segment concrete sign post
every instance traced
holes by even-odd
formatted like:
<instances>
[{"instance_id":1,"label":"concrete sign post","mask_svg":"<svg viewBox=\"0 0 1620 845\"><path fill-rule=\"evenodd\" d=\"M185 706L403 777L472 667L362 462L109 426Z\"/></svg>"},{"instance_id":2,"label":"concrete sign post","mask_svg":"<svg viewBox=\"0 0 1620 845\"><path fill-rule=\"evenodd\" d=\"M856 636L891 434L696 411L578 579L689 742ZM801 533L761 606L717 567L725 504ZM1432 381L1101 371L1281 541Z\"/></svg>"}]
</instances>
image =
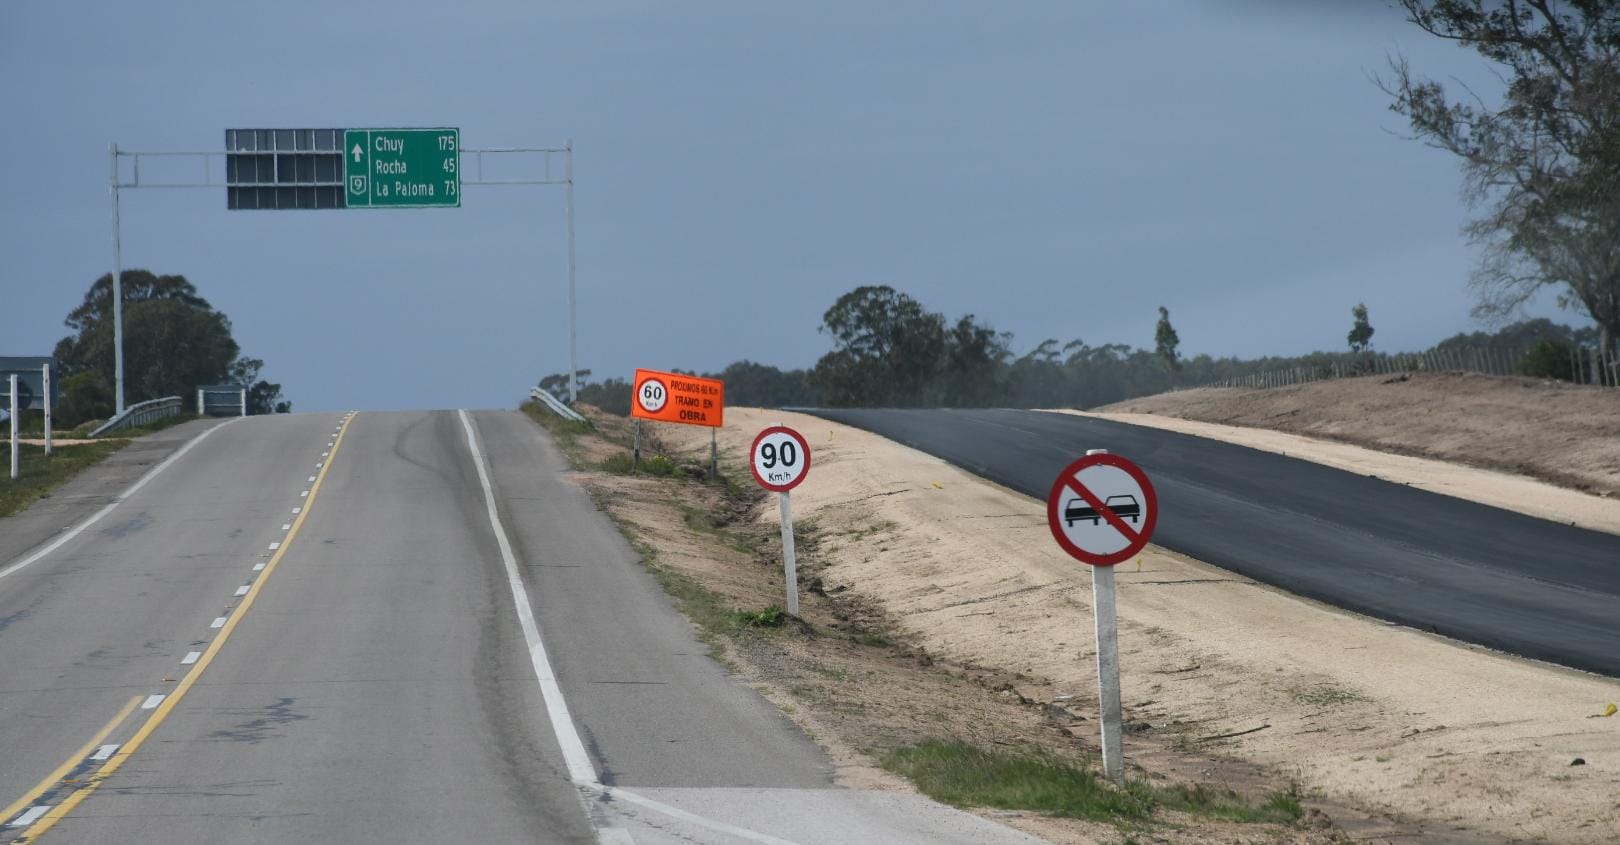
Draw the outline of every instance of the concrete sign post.
<instances>
[{"instance_id":1,"label":"concrete sign post","mask_svg":"<svg viewBox=\"0 0 1620 845\"><path fill-rule=\"evenodd\" d=\"M1048 523L1055 540L1068 554L1093 567L1094 618L1097 647L1102 754L1105 774L1116 786L1125 787L1122 741L1122 713L1117 635L1116 592L1113 566L1138 554L1147 544L1156 525L1158 511L1156 495L1146 475L1134 463L1101 450L1089 450L1087 456L1068 465L1055 480L1047 501Z\"/></svg>"},{"instance_id":2,"label":"concrete sign post","mask_svg":"<svg viewBox=\"0 0 1620 845\"><path fill-rule=\"evenodd\" d=\"M811 456L807 440L798 432L779 423L757 434L750 451L750 470L758 484L765 489L779 494L787 612L796 618L799 614L795 551L790 500L790 491L804 480L808 472Z\"/></svg>"}]
</instances>

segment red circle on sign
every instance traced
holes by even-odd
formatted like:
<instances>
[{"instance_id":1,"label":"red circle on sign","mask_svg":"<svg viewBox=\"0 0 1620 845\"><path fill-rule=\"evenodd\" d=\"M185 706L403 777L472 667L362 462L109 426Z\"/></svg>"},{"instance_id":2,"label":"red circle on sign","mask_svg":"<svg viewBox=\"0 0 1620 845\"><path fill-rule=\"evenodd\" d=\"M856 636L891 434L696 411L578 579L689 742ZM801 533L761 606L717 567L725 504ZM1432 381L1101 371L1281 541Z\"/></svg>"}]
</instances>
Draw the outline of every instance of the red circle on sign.
<instances>
[{"instance_id":1,"label":"red circle on sign","mask_svg":"<svg viewBox=\"0 0 1620 845\"><path fill-rule=\"evenodd\" d=\"M1148 543L1155 528L1158 514L1156 494L1146 474L1134 463L1118 455L1104 453L1084 457L1069 464L1055 480L1047 499L1047 511L1049 527L1059 546L1076 559L1091 566L1114 566L1129 559L1142 551ZM1078 485L1075 479L1080 471L1098 465L1113 466L1125 472L1137 482L1143 493L1145 510L1141 530L1134 535L1125 549L1107 554L1092 552L1078 546L1069 539L1062 526L1062 501L1066 490ZM1122 531L1128 538L1132 535L1128 532Z\"/></svg>"},{"instance_id":2,"label":"red circle on sign","mask_svg":"<svg viewBox=\"0 0 1620 845\"><path fill-rule=\"evenodd\" d=\"M772 426L760 432L751 445L749 456L749 470L758 484L769 491L785 493L797 486L807 477L811 460L811 451L807 440L797 431L785 426ZM755 464L755 456L758 452L761 442L768 436L779 433L785 434L795 441L803 456L803 467L796 477L787 483L780 485L769 482L761 476Z\"/></svg>"}]
</instances>

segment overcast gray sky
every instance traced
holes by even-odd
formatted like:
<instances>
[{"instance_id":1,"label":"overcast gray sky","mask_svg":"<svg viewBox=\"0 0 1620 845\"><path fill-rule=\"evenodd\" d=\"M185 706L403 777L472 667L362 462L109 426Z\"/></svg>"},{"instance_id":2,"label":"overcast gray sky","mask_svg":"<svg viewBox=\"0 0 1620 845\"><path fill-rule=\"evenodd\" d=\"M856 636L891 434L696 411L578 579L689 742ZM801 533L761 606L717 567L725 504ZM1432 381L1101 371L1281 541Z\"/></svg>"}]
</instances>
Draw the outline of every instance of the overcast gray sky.
<instances>
[{"instance_id":1,"label":"overcast gray sky","mask_svg":"<svg viewBox=\"0 0 1620 845\"><path fill-rule=\"evenodd\" d=\"M220 149L226 127L457 126L465 147L576 144L580 364L605 377L643 367L713 370L742 357L787 367L809 366L829 348L819 317L838 295L860 284L889 283L953 318L969 312L1016 336L1019 352L1048 337L1151 346L1157 305L1169 306L1185 352L1251 356L1343 348L1352 304L1368 303L1379 349L1411 349L1469 329L1468 247L1455 161L1396 134L1403 126L1370 80L1392 51L1405 51L1419 70L1494 88L1486 67L1470 53L1423 36L1381 2L884 3L431 3L229 2L73 3L9 0L0 6L0 160L7 163L0 201L0 354L47 354L91 281L112 268L107 149ZM564 196L559 188L469 188L459 210L227 212L224 190L126 191L123 206L124 266L186 275L232 320L245 353L262 358L298 409L512 406L541 375L566 369ZM1533 313L1578 322L1542 301Z\"/></svg>"}]
</instances>

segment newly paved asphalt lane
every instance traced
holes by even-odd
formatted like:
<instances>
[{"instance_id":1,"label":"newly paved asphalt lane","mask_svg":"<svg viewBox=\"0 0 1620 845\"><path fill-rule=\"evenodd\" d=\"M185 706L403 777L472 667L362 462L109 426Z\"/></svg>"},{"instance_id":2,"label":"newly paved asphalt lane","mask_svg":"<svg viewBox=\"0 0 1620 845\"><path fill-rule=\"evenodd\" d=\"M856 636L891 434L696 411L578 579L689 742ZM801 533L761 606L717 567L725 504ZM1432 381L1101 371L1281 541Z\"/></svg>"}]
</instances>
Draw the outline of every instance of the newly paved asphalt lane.
<instances>
[{"instance_id":1,"label":"newly paved asphalt lane","mask_svg":"<svg viewBox=\"0 0 1620 845\"><path fill-rule=\"evenodd\" d=\"M1150 428L1070 415L1018 410L817 410L812 413L873 432L941 458L989 480L1044 500L1061 468L1090 449L1106 449L1142 465L1155 486L1161 510L1153 543L1298 594L1398 623L1533 658L1620 677L1620 537L1572 527L1241 446Z\"/></svg>"},{"instance_id":2,"label":"newly paved asphalt lane","mask_svg":"<svg viewBox=\"0 0 1620 845\"><path fill-rule=\"evenodd\" d=\"M563 460L541 430L516 412L264 416L219 424L96 522L44 555L28 549L0 562L0 842L784 842L1033 842L1024 834L913 796L837 789L825 754L765 700L730 680L640 564L634 551L569 476Z\"/></svg>"}]
</instances>

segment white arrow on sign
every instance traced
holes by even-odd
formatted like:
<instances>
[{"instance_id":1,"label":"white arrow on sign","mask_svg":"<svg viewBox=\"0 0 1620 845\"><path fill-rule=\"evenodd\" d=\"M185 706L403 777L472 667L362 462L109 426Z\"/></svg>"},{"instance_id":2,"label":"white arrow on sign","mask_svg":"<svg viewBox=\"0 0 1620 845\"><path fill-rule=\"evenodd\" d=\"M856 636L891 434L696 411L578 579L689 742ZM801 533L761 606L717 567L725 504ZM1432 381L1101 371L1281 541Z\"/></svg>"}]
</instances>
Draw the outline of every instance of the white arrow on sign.
<instances>
[{"instance_id":1,"label":"white arrow on sign","mask_svg":"<svg viewBox=\"0 0 1620 845\"><path fill-rule=\"evenodd\" d=\"M362 160L363 148L357 142L352 151L354 157L354 161L357 163Z\"/></svg>"}]
</instances>

